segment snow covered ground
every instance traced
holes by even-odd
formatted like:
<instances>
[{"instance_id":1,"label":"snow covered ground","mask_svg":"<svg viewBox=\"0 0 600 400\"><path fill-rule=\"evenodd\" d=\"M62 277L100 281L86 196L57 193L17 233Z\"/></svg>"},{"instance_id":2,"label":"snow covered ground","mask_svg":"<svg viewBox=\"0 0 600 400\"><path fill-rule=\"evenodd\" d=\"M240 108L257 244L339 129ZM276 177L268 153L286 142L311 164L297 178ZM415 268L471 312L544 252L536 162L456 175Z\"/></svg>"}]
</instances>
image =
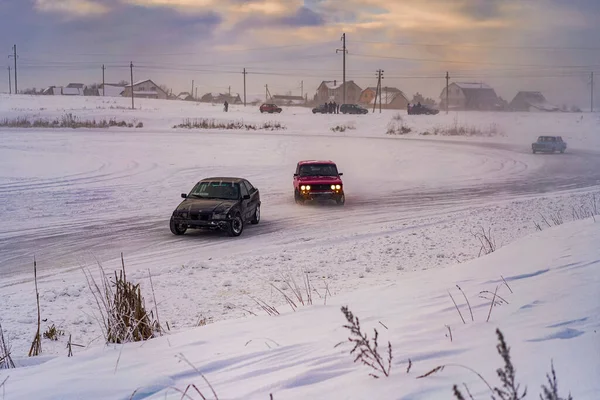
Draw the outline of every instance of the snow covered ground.
<instances>
[{"instance_id":1,"label":"snow covered ground","mask_svg":"<svg viewBox=\"0 0 600 400\"><path fill-rule=\"evenodd\" d=\"M82 119L116 119L143 123L143 129L0 129L0 318L17 357L26 354L35 330L36 313L32 277L32 257L38 260L43 329L54 323L67 334L56 342L43 340L45 355L64 354L67 337L90 348L73 359L60 358L10 375L12 398L43 397L42 392L22 392L31 376L53 383L57 378L44 372L63 365L93 373L93 365L110 374L111 393L98 386L88 398L128 398L138 386L155 385L144 393L159 393L168 386L199 382L182 364L152 367L153 374L120 361L118 374L113 373L116 350L102 348L100 329L92 316L94 303L81 270L82 266L98 274L98 261L108 270L120 268L119 254L124 252L129 277L141 283L149 306L154 307L147 277L151 272L162 321L169 322L173 334L144 345L127 345L122 353L152 358L181 347L218 387L221 398L264 398L270 387L290 398L333 398L327 391L363 376L346 356L328 346L343 339L338 305L348 303L360 317L391 321L398 328L391 341L405 349L431 348L430 366L452 356L473 366L481 365L476 353L495 349L492 328L484 324L465 333L464 353L437 349L445 343L418 334L442 331L447 323L460 331L466 327L454 326L445 290L460 282L468 293L489 290L499 270L508 275L524 274L543 262L559 267L557 248L543 244L551 240L572 247L571 256L582 264L594 256L595 246L582 247L571 238L586 233L585 243L598 243L597 225L580 223L546 231L539 236L509 244L536 231L535 224L558 213L568 222L574 212L600 202L600 122L598 114L458 113L434 116L401 116L412 133L400 136L386 135L387 125L397 112L389 111L362 116L314 115L306 108L288 108L280 115L261 115L255 107L232 106L226 115L220 106L173 101L136 100L137 110L128 110L129 99L0 96L0 118L54 118L70 113ZM243 175L262 191L262 222L234 240L219 234L199 232L175 238L168 230L168 217L181 198L197 180L210 175ZM509 343L530 352L528 383L542 381L548 362L526 338L545 335L546 311L554 301L566 310L551 317L567 319L575 304L552 298L551 290L529 291L540 282L553 288L559 273L541 275L514 295L518 303L545 302L528 324L517 309L514 319L502 313L514 304L493 310L506 322ZM335 159L343 173L348 198L345 208L294 205L290 183L296 161L307 158ZM333 296L327 308L316 306L277 318L258 317L220 322L190 331L204 317L210 321L229 320L255 313L261 314L249 296L260 298L284 310L284 300L270 284L283 288L284 275L299 278L307 272L321 294L327 284ZM186 118L210 118L258 123L277 120L288 128L282 131L209 131L172 129ZM446 393L450 380L411 381L383 385L381 398L396 398L400 386L403 398L427 398L428 393ZM531 155L528 144L541 134L560 134L570 145L565 155ZM487 129L492 126L503 135L489 137L454 137L424 136L419 133L457 124ZM474 233L489 227L502 253L505 265L490 257L457 266L478 256L481 247ZM582 283L577 268L564 287L598 289L597 268L584 269L593 279ZM237 342L268 336L281 345L267 354L262 340L240 347ZM591 355L590 334L567 341L586 348L582 354ZM585 383L578 392L584 398L598 388ZM291 368L280 375L266 374L281 363ZM342 124L355 128L335 133L330 128ZM357 390L373 388L366 376ZM398 355L396 360L419 359L419 355ZM85 356L90 368L72 362ZM285 344L270 335L277 333ZM590 327L599 321L590 317ZM228 385L229 380L246 384ZM585 306L597 307L600 300Z\"/></svg>"}]
</instances>

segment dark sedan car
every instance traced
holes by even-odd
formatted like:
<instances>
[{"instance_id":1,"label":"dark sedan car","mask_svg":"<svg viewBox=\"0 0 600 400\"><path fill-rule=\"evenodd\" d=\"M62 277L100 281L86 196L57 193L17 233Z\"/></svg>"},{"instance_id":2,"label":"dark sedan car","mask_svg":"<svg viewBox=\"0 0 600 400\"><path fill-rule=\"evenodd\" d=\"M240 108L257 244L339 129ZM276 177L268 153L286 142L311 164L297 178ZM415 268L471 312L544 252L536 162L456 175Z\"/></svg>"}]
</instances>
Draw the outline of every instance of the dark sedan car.
<instances>
[{"instance_id":1,"label":"dark sedan car","mask_svg":"<svg viewBox=\"0 0 600 400\"><path fill-rule=\"evenodd\" d=\"M355 104L342 104L340 107L340 112L343 114L367 114L368 112L369 111L365 108Z\"/></svg>"},{"instance_id":2,"label":"dark sedan car","mask_svg":"<svg viewBox=\"0 0 600 400\"><path fill-rule=\"evenodd\" d=\"M173 213L170 222L170 231L176 235L182 235L189 229L199 229L222 230L227 232L229 236L240 236L246 223L256 224L260 223L260 208L261 204L259 191L247 179L231 177L217 177L204 179L196 184L189 194L181 194L185 200L180 203Z\"/></svg>"}]
</instances>

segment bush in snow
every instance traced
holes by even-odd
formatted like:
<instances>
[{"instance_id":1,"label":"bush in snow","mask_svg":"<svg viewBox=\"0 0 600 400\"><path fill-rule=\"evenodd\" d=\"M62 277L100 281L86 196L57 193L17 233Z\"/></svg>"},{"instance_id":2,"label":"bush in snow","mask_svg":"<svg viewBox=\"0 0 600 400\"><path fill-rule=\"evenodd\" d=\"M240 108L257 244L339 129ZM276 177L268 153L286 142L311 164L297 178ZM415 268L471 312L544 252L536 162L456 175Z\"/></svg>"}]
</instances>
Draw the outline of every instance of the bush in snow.
<instances>
[{"instance_id":1,"label":"bush in snow","mask_svg":"<svg viewBox=\"0 0 600 400\"><path fill-rule=\"evenodd\" d=\"M64 336L64 331L61 330L56 328L55 324L53 324L43 333L43 337L50 340L57 341L59 336Z\"/></svg>"},{"instance_id":2,"label":"bush in snow","mask_svg":"<svg viewBox=\"0 0 600 400\"><path fill-rule=\"evenodd\" d=\"M74 129L81 128L99 128L104 129L115 126L122 127L128 127L133 128L134 124L123 121L118 121L115 119L105 120L107 119L96 121L95 119L89 120L80 119L80 118L69 113L64 115L59 118L51 119L22 117L12 118L13 119L5 118L0 121L0 127L21 128L70 128Z\"/></svg>"},{"instance_id":3,"label":"bush in snow","mask_svg":"<svg viewBox=\"0 0 600 400\"><path fill-rule=\"evenodd\" d=\"M330 128L331 131L336 132L344 132L347 130L355 130L356 128L354 124L353 123L349 123L349 124L338 125Z\"/></svg>"},{"instance_id":4,"label":"bush in snow","mask_svg":"<svg viewBox=\"0 0 600 400\"><path fill-rule=\"evenodd\" d=\"M109 281L101 267L102 280L100 286L90 274L86 272L86 279L94 297L100 314L99 321L107 343L119 343L143 341L154 337L156 332L160 332L160 327L157 321L151 319L153 313L147 311L143 297L141 293L140 285L127 281L123 262L123 268L118 275L115 270L113 283Z\"/></svg>"},{"instance_id":5,"label":"bush in snow","mask_svg":"<svg viewBox=\"0 0 600 400\"><path fill-rule=\"evenodd\" d=\"M449 367L456 367L468 370L476 375L489 388L491 400L521 400L527 397L527 388L521 390L521 386L516 379L516 369L510 356L510 350L500 329L496 329L496 333L498 338L497 351L502 358L504 363L503 367L496 370L496 373L502 385L493 387L483 376L476 371L466 366L458 364L451 364L441 365L416 378L418 379L424 378L438 373ZM556 375L553 364L551 362L551 375L547 373L548 386L542 385L542 394L539 396L541 400L572 400L571 394L566 398L560 397L558 393L558 387ZM458 400L465 400L466 398L457 385L453 385L453 391L454 397ZM470 398L473 399L467 385L463 383L464 388Z\"/></svg>"},{"instance_id":6,"label":"bush in snow","mask_svg":"<svg viewBox=\"0 0 600 400\"><path fill-rule=\"evenodd\" d=\"M430 131L421 132L421 135L461 136L474 137L483 137L504 136L504 132L500 126L495 123L485 126L479 126L464 124L459 124L457 118L455 118L453 124L437 126Z\"/></svg>"},{"instance_id":7,"label":"bush in snow","mask_svg":"<svg viewBox=\"0 0 600 400\"><path fill-rule=\"evenodd\" d=\"M379 378L379 374L389 377L391 368L392 354L392 347L390 342L388 342L387 351L387 363L378 351L378 331L374 328L374 336L372 340L368 338L367 334L362 332L360 325L359 318L354 316L347 306L342 306L341 310L345 317L348 323L344 328L350 329L350 336L347 340L355 345L350 352L351 355L357 354L354 362L360 361L363 364L372 368L376 372L368 374L375 378Z\"/></svg>"},{"instance_id":8,"label":"bush in snow","mask_svg":"<svg viewBox=\"0 0 600 400\"><path fill-rule=\"evenodd\" d=\"M7 341L4 336L2 325L0 323L0 369L6 369L15 368L15 365L11 357L10 347Z\"/></svg>"},{"instance_id":9,"label":"bush in snow","mask_svg":"<svg viewBox=\"0 0 600 400\"><path fill-rule=\"evenodd\" d=\"M282 130L286 129L285 126L278 122L265 122L260 125L245 123L242 121L218 121L214 119L201 118L199 119L186 119L180 124L172 126L173 128L202 129L240 130Z\"/></svg>"},{"instance_id":10,"label":"bush in snow","mask_svg":"<svg viewBox=\"0 0 600 400\"><path fill-rule=\"evenodd\" d=\"M388 124L386 134L391 135L401 135L411 133L412 129L406 125L401 114L397 113Z\"/></svg>"}]
</instances>

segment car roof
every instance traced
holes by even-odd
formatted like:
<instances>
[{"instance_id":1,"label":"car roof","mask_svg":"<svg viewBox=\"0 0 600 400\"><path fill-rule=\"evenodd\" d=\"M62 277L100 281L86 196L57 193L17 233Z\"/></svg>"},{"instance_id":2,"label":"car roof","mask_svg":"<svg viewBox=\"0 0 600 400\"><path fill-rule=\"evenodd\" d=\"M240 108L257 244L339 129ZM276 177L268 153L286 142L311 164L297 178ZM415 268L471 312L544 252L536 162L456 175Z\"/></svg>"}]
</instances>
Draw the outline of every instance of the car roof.
<instances>
[{"instance_id":1,"label":"car roof","mask_svg":"<svg viewBox=\"0 0 600 400\"><path fill-rule=\"evenodd\" d=\"M201 180L200 182L205 182L214 181L225 182L238 183L246 179L242 178L234 177L209 177L211 178L206 178Z\"/></svg>"},{"instance_id":2,"label":"car roof","mask_svg":"<svg viewBox=\"0 0 600 400\"><path fill-rule=\"evenodd\" d=\"M333 161L329 160L305 160L298 162L299 165L316 164L328 164L335 165L335 163Z\"/></svg>"}]
</instances>

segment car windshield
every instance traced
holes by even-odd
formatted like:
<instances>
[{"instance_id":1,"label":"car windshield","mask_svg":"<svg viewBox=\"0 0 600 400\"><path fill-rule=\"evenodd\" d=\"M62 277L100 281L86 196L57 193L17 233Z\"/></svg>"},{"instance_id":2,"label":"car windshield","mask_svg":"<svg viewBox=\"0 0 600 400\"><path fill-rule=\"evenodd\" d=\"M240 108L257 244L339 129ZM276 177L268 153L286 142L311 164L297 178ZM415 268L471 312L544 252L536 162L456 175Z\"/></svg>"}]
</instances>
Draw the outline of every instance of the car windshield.
<instances>
[{"instance_id":1,"label":"car windshield","mask_svg":"<svg viewBox=\"0 0 600 400\"><path fill-rule=\"evenodd\" d=\"M192 190L189 195L191 197L213 199L238 200L240 191L238 183L218 181L204 181L197 184Z\"/></svg>"},{"instance_id":2,"label":"car windshield","mask_svg":"<svg viewBox=\"0 0 600 400\"><path fill-rule=\"evenodd\" d=\"M302 176L337 176L338 172L336 166L333 164L306 164L300 166L299 175Z\"/></svg>"},{"instance_id":3,"label":"car windshield","mask_svg":"<svg viewBox=\"0 0 600 400\"><path fill-rule=\"evenodd\" d=\"M542 137L544 136L538 138L539 143L540 142L553 142L557 140L553 137Z\"/></svg>"}]
</instances>

